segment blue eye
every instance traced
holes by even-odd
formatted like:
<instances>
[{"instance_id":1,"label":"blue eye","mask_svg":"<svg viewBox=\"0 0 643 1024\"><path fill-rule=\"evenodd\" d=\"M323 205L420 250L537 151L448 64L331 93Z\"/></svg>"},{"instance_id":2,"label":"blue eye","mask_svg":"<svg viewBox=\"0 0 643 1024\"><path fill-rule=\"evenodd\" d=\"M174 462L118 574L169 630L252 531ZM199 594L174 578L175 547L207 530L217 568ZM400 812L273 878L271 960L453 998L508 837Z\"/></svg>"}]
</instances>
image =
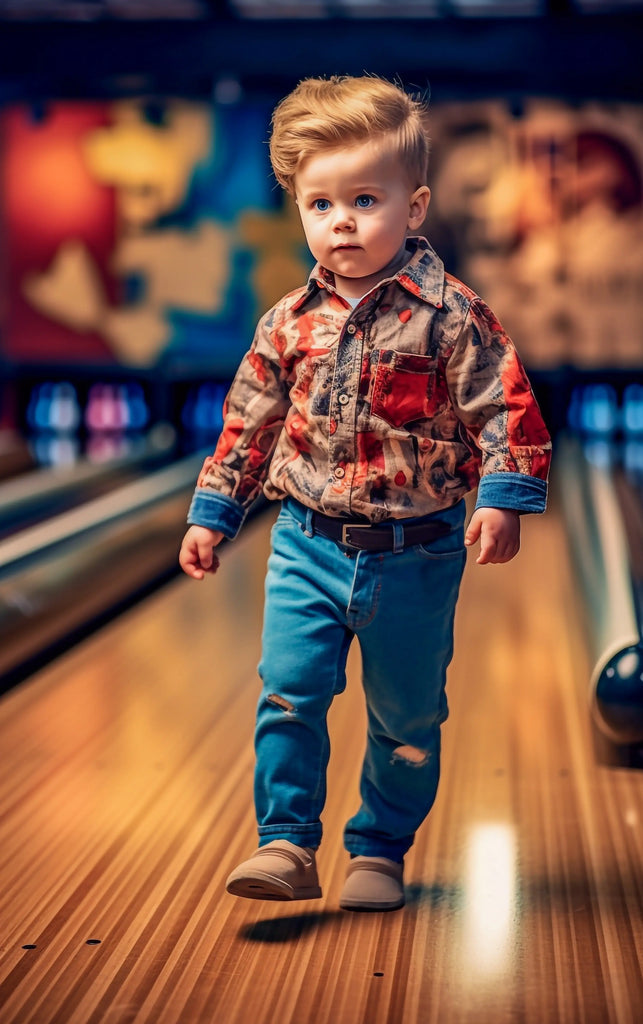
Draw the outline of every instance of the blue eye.
<instances>
[{"instance_id":1,"label":"blue eye","mask_svg":"<svg viewBox=\"0 0 643 1024\"><path fill-rule=\"evenodd\" d=\"M321 198L314 201L313 206L317 211L322 212L327 212L330 208L330 201L326 199Z\"/></svg>"},{"instance_id":2,"label":"blue eye","mask_svg":"<svg viewBox=\"0 0 643 1024\"><path fill-rule=\"evenodd\" d=\"M373 205L375 201L374 197L366 194L358 196L355 201L356 207L363 209L368 209Z\"/></svg>"}]
</instances>

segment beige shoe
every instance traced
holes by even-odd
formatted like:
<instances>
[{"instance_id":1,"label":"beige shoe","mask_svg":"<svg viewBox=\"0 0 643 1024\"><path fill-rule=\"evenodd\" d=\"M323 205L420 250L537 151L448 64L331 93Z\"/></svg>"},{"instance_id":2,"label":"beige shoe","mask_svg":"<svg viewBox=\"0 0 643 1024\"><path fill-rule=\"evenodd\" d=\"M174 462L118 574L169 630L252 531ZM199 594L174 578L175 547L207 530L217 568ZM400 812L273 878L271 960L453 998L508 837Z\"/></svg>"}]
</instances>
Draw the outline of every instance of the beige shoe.
<instances>
[{"instance_id":1,"label":"beige shoe","mask_svg":"<svg viewBox=\"0 0 643 1024\"><path fill-rule=\"evenodd\" d=\"M403 882L403 864L381 857L356 856L350 861L347 871L346 879L340 898L340 907L350 910L372 910L379 911L394 910L403 906L405 901Z\"/></svg>"},{"instance_id":2,"label":"beige shoe","mask_svg":"<svg viewBox=\"0 0 643 1024\"><path fill-rule=\"evenodd\" d=\"M297 846L286 840L275 840L259 848L252 857L241 864L229 875L226 884L226 890L233 895L262 900L298 900L320 898L322 893L318 880L314 849Z\"/></svg>"}]
</instances>

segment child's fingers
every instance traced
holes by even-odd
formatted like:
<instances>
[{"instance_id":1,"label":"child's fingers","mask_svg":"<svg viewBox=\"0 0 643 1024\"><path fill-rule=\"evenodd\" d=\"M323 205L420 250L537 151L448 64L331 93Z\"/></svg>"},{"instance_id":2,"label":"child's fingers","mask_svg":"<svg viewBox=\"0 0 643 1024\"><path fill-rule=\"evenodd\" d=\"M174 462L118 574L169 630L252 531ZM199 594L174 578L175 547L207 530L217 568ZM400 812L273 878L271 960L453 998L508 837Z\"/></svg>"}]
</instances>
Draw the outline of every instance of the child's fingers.
<instances>
[{"instance_id":1,"label":"child's fingers","mask_svg":"<svg viewBox=\"0 0 643 1024\"><path fill-rule=\"evenodd\" d=\"M520 545L510 538L501 539L488 533L486 537L484 528L483 528L480 554L477 560L477 564L500 564L508 562L517 554Z\"/></svg>"},{"instance_id":2,"label":"child's fingers","mask_svg":"<svg viewBox=\"0 0 643 1024\"><path fill-rule=\"evenodd\" d=\"M213 553L211 548L200 546L195 543L184 543L181 548L179 555L179 562L181 567L186 574L192 578L197 579L203 579L205 572L214 571L212 568L213 560Z\"/></svg>"},{"instance_id":3,"label":"child's fingers","mask_svg":"<svg viewBox=\"0 0 643 1024\"><path fill-rule=\"evenodd\" d=\"M197 544L198 557L199 565L204 572L215 573L219 566L219 559L213 549L211 541L205 541Z\"/></svg>"},{"instance_id":4,"label":"child's fingers","mask_svg":"<svg viewBox=\"0 0 643 1024\"><path fill-rule=\"evenodd\" d=\"M476 560L477 564L496 564L510 561L518 552L520 545L520 530L518 514L509 510L479 509L474 512L465 535L465 545L469 546L480 539L480 551Z\"/></svg>"},{"instance_id":5,"label":"child's fingers","mask_svg":"<svg viewBox=\"0 0 643 1024\"><path fill-rule=\"evenodd\" d=\"M211 550L211 556L209 565L206 571L212 574L216 573L220 565L220 561L217 555Z\"/></svg>"},{"instance_id":6,"label":"child's fingers","mask_svg":"<svg viewBox=\"0 0 643 1024\"><path fill-rule=\"evenodd\" d=\"M179 563L183 571L192 578L197 579L202 579L204 575L203 569L201 567L197 548L191 545L184 544L181 548L179 555Z\"/></svg>"},{"instance_id":7,"label":"child's fingers","mask_svg":"<svg viewBox=\"0 0 643 1024\"><path fill-rule=\"evenodd\" d=\"M198 564L198 563L184 559L180 559L180 565L184 572L190 577L199 580L204 577L204 572Z\"/></svg>"},{"instance_id":8,"label":"child's fingers","mask_svg":"<svg viewBox=\"0 0 643 1024\"><path fill-rule=\"evenodd\" d=\"M179 553L179 563L184 572L193 579L203 579L206 573L215 573L219 566L219 559L213 549L224 538L222 533L198 527L193 527L185 534Z\"/></svg>"},{"instance_id":9,"label":"child's fingers","mask_svg":"<svg viewBox=\"0 0 643 1024\"><path fill-rule=\"evenodd\" d=\"M479 539L481 532L482 525L479 519L474 516L471 521L466 531L464 542L466 546L471 546Z\"/></svg>"},{"instance_id":10,"label":"child's fingers","mask_svg":"<svg viewBox=\"0 0 643 1024\"><path fill-rule=\"evenodd\" d=\"M477 564L487 564L495 560L498 552L498 546L495 539L486 530L481 529L481 543L479 556L476 560Z\"/></svg>"}]
</instances>

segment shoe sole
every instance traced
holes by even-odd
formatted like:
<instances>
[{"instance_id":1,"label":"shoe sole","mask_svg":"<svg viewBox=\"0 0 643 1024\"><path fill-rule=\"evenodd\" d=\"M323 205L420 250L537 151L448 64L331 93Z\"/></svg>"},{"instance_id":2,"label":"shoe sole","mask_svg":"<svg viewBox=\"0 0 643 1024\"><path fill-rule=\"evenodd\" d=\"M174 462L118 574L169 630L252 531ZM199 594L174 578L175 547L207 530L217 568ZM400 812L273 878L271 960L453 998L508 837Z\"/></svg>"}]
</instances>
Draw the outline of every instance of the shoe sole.
<instances>
[{"instance_id":1,"label":"shoe sole","mask_svg":"<svg viewBox=\"0 0 643 1024\"><path fill-rule=\"evenodd\" d=\"M353 911L390 911L400 909L405 905L405 901L403 897L400 901L392 902L355 900L345 899L340 900L340 908Z\"/></svg>"},{"instance_id":2,"label":"shoe sole","mask_svg":"<svg viewBox=\"0 0 643 1024\"><path fill-rule=\"evenodd\" d=\"M236 896L253 899L279 901L287 901L313 899L319 898L323 895L320 886L300 887L294 887L282 879L264 872L256 871L251 874L245 874L241 876L229 878L225 888L227 892Z\"/></svg>"}]
</instances>

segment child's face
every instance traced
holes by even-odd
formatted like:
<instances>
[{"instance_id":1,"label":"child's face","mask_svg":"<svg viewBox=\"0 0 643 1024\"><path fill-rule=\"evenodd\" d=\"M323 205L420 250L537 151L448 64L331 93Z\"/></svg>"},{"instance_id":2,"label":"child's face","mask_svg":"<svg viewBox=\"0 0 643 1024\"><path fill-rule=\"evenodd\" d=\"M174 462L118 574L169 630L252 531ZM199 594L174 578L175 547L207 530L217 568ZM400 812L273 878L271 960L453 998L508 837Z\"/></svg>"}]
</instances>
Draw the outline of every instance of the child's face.
<instances>
[{"instance_id":1,"label":"child's face","mask_svg":"<svg viewBox=\"0 0 643 1024\"><path fill-rule=\"evenodd\" d=\"M426 185L414 190L396 154L371 141L335 150L327 150L305 160L298 170L295 179L296 198L308 245L315 259L334 274L336 286L340 294L359 298L383 277L382 270L395 269L395 264L401 261L407 231L416 231L424 222L431 192Z\"/></svg>"}]
</instances>

